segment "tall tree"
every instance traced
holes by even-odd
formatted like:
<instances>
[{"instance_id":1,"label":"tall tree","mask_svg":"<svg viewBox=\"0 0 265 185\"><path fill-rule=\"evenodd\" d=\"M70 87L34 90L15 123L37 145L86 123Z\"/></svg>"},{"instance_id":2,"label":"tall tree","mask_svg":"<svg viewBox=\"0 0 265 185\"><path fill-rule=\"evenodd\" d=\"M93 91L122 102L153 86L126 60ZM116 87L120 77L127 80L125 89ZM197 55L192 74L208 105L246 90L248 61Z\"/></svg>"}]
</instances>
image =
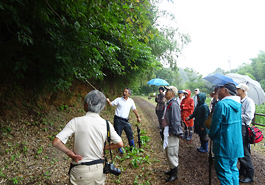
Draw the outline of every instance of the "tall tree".
<instances>
[{"instance_id":1,"label":"tall tree","mask_svg":"<svg viewBox=\"0 0 265 185\"><path fill-rule=\"evenodd\" d=\"M0 46L0 51L6 54L1 56L0 71L1 83L15 81L30 87L32 86L49 84L52 87L63 89L71 85L72 80L76 78L83 79L113 79L112 82L137 84L144 73L149 73L160 66L159 58L165 54L169 57L174 54L168 54L168 47L177 49L177 42L169 37L164 32L160 31L156 28L156 22L158 9L149 0L133 1L129 0L119 1L111 0L107 1L101 0L92 0L88 1L84 0L76 1L69 0L59 1L44 1L13 0L0 2L0 40L2 44Z\"/></svg>"}]
</instances>

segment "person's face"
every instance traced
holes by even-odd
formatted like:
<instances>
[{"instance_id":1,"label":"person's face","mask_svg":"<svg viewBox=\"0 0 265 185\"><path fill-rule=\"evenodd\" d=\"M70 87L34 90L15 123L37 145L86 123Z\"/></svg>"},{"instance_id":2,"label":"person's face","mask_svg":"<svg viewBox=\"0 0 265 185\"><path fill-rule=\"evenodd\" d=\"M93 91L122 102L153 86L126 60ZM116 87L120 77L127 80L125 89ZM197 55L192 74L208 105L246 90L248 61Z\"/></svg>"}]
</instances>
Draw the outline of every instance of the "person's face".
<instances>
[{"instance_id":1,"label":"person's face","mask_svg":"<svg viewBox=\"0 0 265 185\"><path fill-rule=\"evenodd\" d=\"M242 95L243 97L244 93L242 89L238 88L237 91L237 95L241 97Z\"/></svg>"},{"instance_id":2,"label":"person's face","mask_svg":"<svg viewBox=\"0 0 265 185\"><path fill-rule=\"evenodd\" d=\"M171 90L167 90L165 96L166 99L169 100L174 97L174 92Z\"/></svg>"},{"instance_id":3,"label":"person's face","mask_svg":"<svg viewBox=\"0 0 265 185\"><path fill-rule=\"evenodd\" d=\"M223 88L219 88L218 92L216 93L218 93L218 97L221 99L223 99L225 97L226 91L225 93L226 89L227 88L221 87Z\"/></svg>"},{"instance_id":4,"label":"person's face","mask_svg":"<svg viewBox=\"0 0 265 185\"><path fill-rule=\"evenodd\" d=\"M197 100L199 103L200 99L199 96L197 96Z\"/></svg>"},{"instance_id":5,"label":"person's face","mask_svg":"<svg viewBox=\"0 0 265 185\"><path fill-rule=\"evenodd\" d=\"M162 94L163 94L163 90L161 89L159 89L159 93Z\"/></svg>"},{"instance_id":6,"label":"person's face","mask_svg":"<svg viewBox=\"0 0 265 185\"><path fill-rule=\"evenodd\" d=\"M189 95L186 93L184 93L184 96L187 97Z\"/></svg>"},{"instance_id":7,"label":"person's face","mask_svg":"<svg viewBox=\"0 0 265 185\"><path fill-rule=\"evenodd\" d=\"M214 93L213 98L218 99L218 93Z\"/></svg>"},{"instance_id":8,"label":"person's face","mask_svg":"<svg viewBox=\"0 0 265 185\"><path fill-rule=\"evenodd\" d=\"M128 89L124 89L123 94L124 98L126 98L130 96L129 91Z\"/></svg>"},{"instance_id":9,"label":"person's face","mask_svg":"<svg viewBox=\"0 0 265 185\"><path fill-rule=\"evenodd\" d=\"M198 93L198 91L196 90L194 92L196 96Z\"/></svg>"},{"instance_id":10,"label":"person's face","mask_svg":"<svg viewBox=\"0 0 265 185\"><path fill-rule=\"evenodd\" d=\"M183 93L179 93L178 96L180 99L181 99L184 94Z\"/></svg>"}]
</instances>

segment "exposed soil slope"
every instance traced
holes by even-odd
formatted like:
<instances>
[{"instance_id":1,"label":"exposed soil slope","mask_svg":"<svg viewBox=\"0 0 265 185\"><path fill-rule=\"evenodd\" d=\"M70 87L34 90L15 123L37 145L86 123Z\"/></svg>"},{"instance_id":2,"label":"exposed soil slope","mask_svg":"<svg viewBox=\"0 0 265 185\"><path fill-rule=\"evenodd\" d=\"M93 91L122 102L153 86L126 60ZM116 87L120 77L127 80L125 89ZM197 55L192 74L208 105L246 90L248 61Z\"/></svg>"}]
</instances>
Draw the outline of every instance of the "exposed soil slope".
<instances>
[{"instance_id":1,"label":"exposed soil slope","mask_svg":"<svg viewBox=\"0 0 265 185\"><path fill-rule=\"evenodd\" d=\"M34 120L34 114L22 115L17 119L5 120L1 118L1 124L0 163L0 184L55 184L62 185L67 184L68 180L68 175L67 175L70 159L65 155L51 146L51 141L54 137L65 125L68 121L74 117L84 115L81 103L71 107L50 107L49 113L40 121ZM200 154L196 149L199 145L199 140L197 135L194 136L191 142L181 140L179 150L179 167L178 180L171 183L165 183L166 176L163 173L169 169L165 154L162 150L157 118L155 112L155 108L153 104L141 98L133 97L142 120L140 127L141 131L145 131L141 134L150 137L150 140L135 157L142 157L141 161L137 161L138 167L133 166L134 156L124 155L120 155L117 151L113 151L115 166L123 170L121 176L108 175L107 180L107 184L126 184L130 185L135 184L152 184L156 185L169 184L184 185L189 184L193 185L208 184L208 154ZM265 184L264 154L256 152L254 147L252 154L255 170L255 185ZM103 111L101 116L113 122L114 108L107 108L111 111ZM134 114L130 113L130 120L134 133L135 141L137 142L136 120ZM219 184L212 165L212 185ZM125 147L129 145L124 132L122 135ZM66 144L71 148L71 141ZM40 115L37 111L35 115Z\"/></svg>"}]
</instances>

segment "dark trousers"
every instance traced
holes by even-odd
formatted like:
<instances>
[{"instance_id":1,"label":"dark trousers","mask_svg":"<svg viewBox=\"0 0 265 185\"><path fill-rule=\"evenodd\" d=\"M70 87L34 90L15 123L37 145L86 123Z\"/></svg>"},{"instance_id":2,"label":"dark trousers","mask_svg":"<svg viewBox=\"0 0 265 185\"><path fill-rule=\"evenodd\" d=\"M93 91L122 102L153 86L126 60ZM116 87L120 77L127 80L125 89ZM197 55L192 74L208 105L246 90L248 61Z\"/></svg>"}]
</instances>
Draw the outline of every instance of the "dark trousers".
<instances>
[{"instance_id":1,"label":"dark trousers","mask_svg":"<svg viewBox=\"0 0 265 185\"><path fill-rule=\"evenodd\" d=\"M243 148L244 146L244 156L243 158L239 158L240 166L239 174L245 176L243 177L248 177L252 179L253 180L254 173L254 169L251 157L249 141L248 140L248 130L246 126L244 124L242 127L242 128Z\"/></svg>"},{"instance_id":2,"label":"dark trousers","mask_svg":"<svg viewBox=\"0 0 265 185\"><path fill-rule=\"evenodd\" d=\"M159 128L161 128L161 120L163 116L163 110L156 110L156 114L159 122Z\"/></svg>"},{"instance_id":3,"label":"dark trousers","mask_svg":"<svg viewBox=\"0 0 265 185\"><path fill-rule=\"evenodd\" d=\"M128 139L129 144L132 139L133 141L133 132L130 124L127 119L124 119L117 116L114 116L114 128L119 136L121 136L123 130L124 130Z\"/></svg>"},{"instance_id":4,"label":"dark trousers","mask_svg":"<svg viewBox=\"0 0 265 185\"><path fill-rule=\"evenodd\" d=\"M202 143L208 143L209 137L208 139L208 135L201 135L199 134L201 144Z\"/></svg>"}]
</instances>

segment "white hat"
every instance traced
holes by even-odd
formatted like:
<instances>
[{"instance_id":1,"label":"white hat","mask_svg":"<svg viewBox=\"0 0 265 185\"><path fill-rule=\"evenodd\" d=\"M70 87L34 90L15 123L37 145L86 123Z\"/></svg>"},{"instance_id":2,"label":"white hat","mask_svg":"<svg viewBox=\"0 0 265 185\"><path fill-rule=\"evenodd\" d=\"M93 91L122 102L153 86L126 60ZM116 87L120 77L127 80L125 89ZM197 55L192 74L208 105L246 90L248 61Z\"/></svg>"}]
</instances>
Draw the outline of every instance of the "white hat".
<instances>
[{"instance_id":1,"label":"white hat","mask_svg":"<svg viewBox=\"0 0 265 185\"><path fill-rule=\"evenodd\" d=\"M178 89L174 86L167 86L169 87L165 86L165 89L170 90L172 90L174 92L175 96L178 94Z\"/></svg>"},{"instance_id":2,"label":"white hat","mask_svg":"<svg viewBox=\"0 0 265 185\"><path fill-rule=\"evenodd\" d=\"M249 87L245 84L241 83L236 86L237 89L241 89L245 91L248 91L249 89Z\"/></svg>"},{"instance_id":3,"label":"white hat","mask_svg":"<svg viewBox=\"0 0 265 185\"><path fill-rule=\"evenodd\" d=\"M183 89L183 93L189 94L188 93L188 92L184 90Z\"/></svg>"}]
</instances>

